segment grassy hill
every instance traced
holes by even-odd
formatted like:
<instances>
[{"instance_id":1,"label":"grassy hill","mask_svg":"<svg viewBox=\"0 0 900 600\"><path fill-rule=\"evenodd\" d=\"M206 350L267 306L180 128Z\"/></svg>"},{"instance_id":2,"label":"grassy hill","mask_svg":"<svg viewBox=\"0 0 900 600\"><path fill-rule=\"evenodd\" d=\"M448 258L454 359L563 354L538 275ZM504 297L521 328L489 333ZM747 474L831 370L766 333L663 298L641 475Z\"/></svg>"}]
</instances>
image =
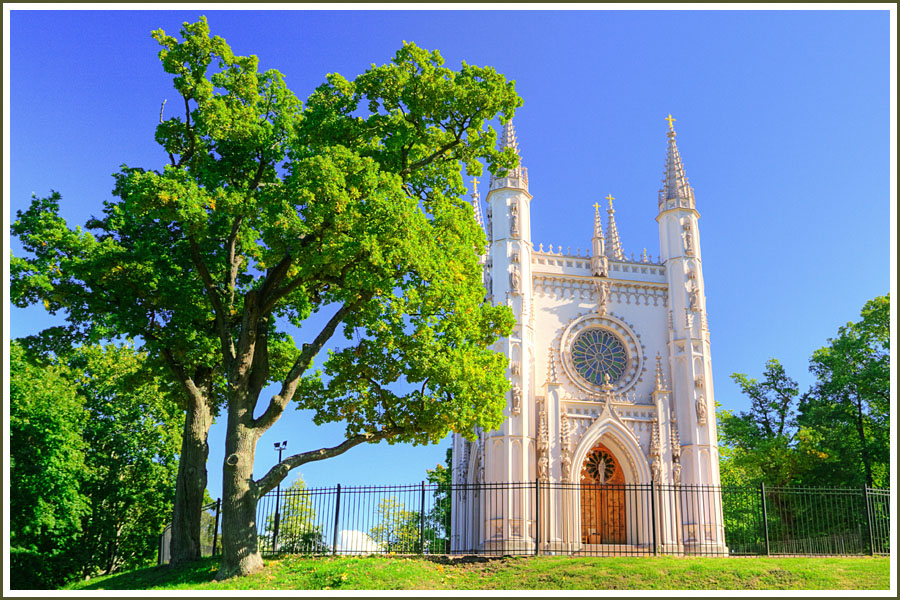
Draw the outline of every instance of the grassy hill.
<instances>
[{"instance_id":1,"label":"grassy hill","mask_svg":"<svg viewBox=\"0 0 900 600\"><path fill-rule=\"evenodd\" d=\"M213 581L218 563L217 559L205 559L180 568L154 567L80 582L65 589L78 590L182 590L187 589L220 590L224 589L267 590L387 589L418 590L544 589L551 590L663 590L667 589L774 590L802 589L889 590L890 559L864 557L836 558L560 557L404 557L398 556L326 557L285 556L266 561L266 568L254 576L219 582Z\"/></svg>"}]
</instances>

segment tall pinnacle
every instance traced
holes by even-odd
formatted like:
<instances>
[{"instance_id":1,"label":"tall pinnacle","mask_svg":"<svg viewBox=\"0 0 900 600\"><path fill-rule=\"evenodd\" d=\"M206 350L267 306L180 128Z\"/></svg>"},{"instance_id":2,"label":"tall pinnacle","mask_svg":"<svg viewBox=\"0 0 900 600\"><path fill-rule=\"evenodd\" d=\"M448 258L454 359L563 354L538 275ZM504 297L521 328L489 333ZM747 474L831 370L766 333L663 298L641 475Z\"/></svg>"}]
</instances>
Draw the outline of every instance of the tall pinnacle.
<instances>
[{"instance_id":1,"label":"tall pinnacle","mask_svg":"<svg viewBox=\"0 0 900 600\"><path fill-rule=\"evenodd\" d=\"M504 126L501 136L500 145L501 150L508 147L512 148L517 155L520 155L516 136L512 120L511 118Z\"/></svg>"},{"instance_id":2,"label":"tall pinnacle","mask_svg":"<svg viewBox=\"0 0 900 600\"><path fill-rule=\"evenodd\" d=\"M620 241L614 217L615 212L612 201L615 199L610 194L606 198L609 202L607 230L606 237L608 241L606 245L606 255L610 258L618 260L624 260L624 253Z\"/></svg>"},{"instance_id":3,"label":"tall pinnacle","mask_svg":"<svg viewBox=\"0 0 900 600\"><path fill-rule=\"evenodd\" d=\"M664 376L662 370L662 363L661 356L657 352L655 389L658 391L662 391L665 390L665 385Z\"/></svg>"},{"instance_id":4,"label":"tall pinnacle","mask_svg":"<svg viewBox=\"0 0 900 600\"><path fill-rule=\"evenodd\" d=\"M659 204L661 210L676 206L694 208L694 195L685 172L675 140L676 133L672 124L675 119L669 115L666 119L669 123L667 156L663 182L663 187L660 191Z\"/></svg>"},{"instance_id":5,"label":"tall pinnacle","mask_svg":"<svg viewBox=\"0 0 900 600\"><path fill-rule=\"evenodd\" d=\"M473 191L471 195L475 221L484 230L484 220L482 214L479 195L477 187L479 182L477 178L473 178Z\"/></svg>"},{"instance_id":6,"label":"tall pinnacle","mask_svg":"<svg viewBox=\"0 0 900 600\"><path fill-rule=\"evenodd\" d=\"M599 208L599 203L595 202L594 206L595 210L594 229L592 241L592 256L591 260L592 274L596 276L604 277L608 276L608 259L606 255L606 248Z\"/></svg>"},{"instance_id":7,"label":"tall pinnacle","mask_svg":"<svg viewBox=\"0 0 900 600\"><path fill-rule=\"evenodd\" d=\"M510 147L519 158L519 164L517 167L510 169L505 177L498 177L492 174L490 181L490 190L505 188L514 188L528 190L528 178L527 169L523 167L517 139L514 127L511 119L504 125L499 144L500 151Z\"/></svg>"}]
</instances>

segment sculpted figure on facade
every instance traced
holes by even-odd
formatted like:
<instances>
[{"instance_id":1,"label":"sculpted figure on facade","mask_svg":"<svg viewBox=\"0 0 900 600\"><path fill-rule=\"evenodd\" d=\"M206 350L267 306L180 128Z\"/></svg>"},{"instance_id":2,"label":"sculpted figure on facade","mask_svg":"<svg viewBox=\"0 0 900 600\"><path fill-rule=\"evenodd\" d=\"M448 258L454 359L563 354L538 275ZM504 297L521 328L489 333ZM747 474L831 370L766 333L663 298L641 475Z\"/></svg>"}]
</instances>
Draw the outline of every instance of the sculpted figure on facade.
<instances>
[{"instance_id":1,"label":"sculpted figure on facade","mask_svg":"<svg viewBox=\"0 0 900 600\"><path fill-rule=\"evenodd\" d=\"M706 424L707 414L707 409L705 401L702 395L699 396L696 402L696 407L697 419L698 425L702 426Z\"/></svg>"},{"instance_id":2,"label":"sculpted figure on facade","mask_svg":"<svg viewBox=\"0 0 900 600\"><path fill-rule=\"evenodd\" d=\"M519 415L521 411L521 388L517 385L513 385L511 393L512 399L511 411L513 415Z\"/></svg>"},{"instance_id":3,"label":"sculpted figure on facade","mask_svg":"<svg viewBox=\"0 0 900 600\"><path fill-rule=\"evenodd\" d=\"M517 267L513 266L512 270L510 273L510 278L511 292L513 295L517 295L521 293L521 280L518 269Z\"/></svg>"},{"instance_id":4,"label":"sculpted figure on facade","mask_svg":"<svg viewBox=\"0 0 900 600\"><path fill-rule=\"evenodd\" d=\"M519 225L519 209L517 201L513 201L510 207L510 233L511 237L517 238L520 236Z\"/></svg>"},{"instance_id":5,"label":"sculpted figure on facade","mask_svg":"<svg viewBox=\"0 0 900 600\"><path fill-rule=\"evenodd\" d=\"M608 303L610 298L610 283L607 281L596 281L595 285L598 297L597 314L602 317L606 312Z\"/></svg>"},{"instance_id":6,"label":"sculpted figure on facade","mask_svg":"<svg viewBox=\"0 0 900 600\"><path fill-rule=\"evenodd\" d=\"M690 222L684 224L683 228L684 248L685 255L690 256L694 254L693 242L692 229Z\"/></svg>"}]
</instances>

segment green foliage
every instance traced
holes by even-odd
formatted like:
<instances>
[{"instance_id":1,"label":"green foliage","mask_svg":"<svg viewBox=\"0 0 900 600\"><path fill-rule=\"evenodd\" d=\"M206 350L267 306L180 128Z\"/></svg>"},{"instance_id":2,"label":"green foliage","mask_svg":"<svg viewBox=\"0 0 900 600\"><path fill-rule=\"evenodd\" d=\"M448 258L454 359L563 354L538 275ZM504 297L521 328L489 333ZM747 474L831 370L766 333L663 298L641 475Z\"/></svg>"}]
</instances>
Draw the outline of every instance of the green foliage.
<instances>
[{"instance_id":1,"label":"green foliage","mask_svg":"<svg viewBox=\"0 0 900 600\"><path fill-rule=\"evenodd\" d=\"M87 416L66 368L60 365L42 364L27 356L21 344L14 340L10 345L10 502L9 507L11 576L10 587L14 589L51 589L66 582L79 565L70 551L76 547L82 532L81 520L89 509L89 501L82 489L83 475L86 469L85 453L88 449L81 434Z\"/></svg>"},{"instance_id":2,"label":"green foliage","mask_svg":"<svg viewBox=\"0 0 900 600\"><path fill-rule=\"evenodd\" d=\"M28 358L20 342L11 343L11 490L11 544L15 566L12 587L53 588L77 576L93 575L146 565L155 561L158 537L170 516L180 438L181 413L170 386L155 373L145 356L128 345L86 346L72 350L66 358L43 364Z\"/></svg>"},{"instance_id":3,"label":"green foliage","mask_svg":"<svg viewBox=\"0 0 900 600\"><path fill-rule=\"evenodd\" d=\"M732 378L751 401L750 410L736 415L727 410L718 412L720 444L724 447L724 462L726 474L737 483L744 483L764 481L771 486L782 486L797 482L797 477L803 468L801 456L797 451L798 431L796 420L799 393L797 383L786 375L784 368L776 358L767 361L762 381L750 378L741 373L732 374Z\"/></svg>"},{"instance_id":4,"label":"green foliage","mask_svg":"<svg viewBox=\"0 0 900 600\"><path fill-rule=\"evenodd\" d=\"M177 470L177 454L180 448L182 415L177 402L179 390L154 372L145 354L136 352L131 345L88 346L77 349L68 362L88 416L81 434L88 448L83 490L91 498L91 512L84 522L85 542L82 547L85 574L106 573L148 564L156 559L157 538L170 518Z\"/></svg>"},{"instance_id":5,"label":"green foliage","mask_svg":"<svg viewBox=\"0 0 900 600\"><path fill-rule=\"evenodd\" d=\"M815 352L810 360L810 369L817 381L808 392L800 395L797 383L786 374L782 365L775 359L768 360L761 382L736 372L732 377L751 401L750 411L735 415L729 410L717 410L721 458L720 466L723 485L757 484L763 482L770 486L807 485L832 487L851 486L889 487L890 327L890 300L888 294L868 301L861 311L862 320L841 327L836 338Z\"/></svg>"},{"instance_id":6,"label":"green foliage","mask_svg":"<svg viewBox=\"0 0 900 600\"><path fill-rule=\"evenodd\" d=\"M44 334L60 347L73 339L140 338L146 350L168 365L190 402L216 404L221 390L228 404L227 445L245 432L258 439L281 415L289 403L314 411L314 423L343 422L346 440L326 452L313 451L290 457L256 481L235 466L253 464L250 456L237 457L226 469L223 514L232 514L232 497L254 502L304 461L325 459L366 441L436 443L453 430L471 438L478 429L495 430L503 420L506 359L489 348L499 337L510 334L515 319L508 308L485 303L478 260L486 241L465 198L462 173L481 174L483 162L497 174L516 165L512 150L496 151L496 132L486 123L498 116L505 123L521 103L513 84L489 67L446 68L440 53L404 43L388 64L372 67L352 81L332 73L302 106L275 69L260 73L256 56L236 56L202 19L181 28L181 40L156 30L160 61L183 100L184 112L160 123L155 134L170 163L155 170L123 165L116 176L115 199L104 204L103 215L85 224L97 235L70 229L58 214L59 194L33 201L12 226L29 257L12 257L11 297L20 306L43 301L48 310L66 312L67 326ZM249 546L225 561L255 555L255 535L233 528L223 531ZM311 363L339 329L346 341L329 352L318 372L310 372ZM311 323L322 328L305 343L296 344L285 331ZM273 380L282 385L266 406L257 406L261 392Z\"/></svg>"},{"instance_id":7,"label":"green foliage","mask_svg":"<svg viewBox=\"0 0 900 600\"><path fill-rule=\"evenodd\" d=\"M822 486L826 482L843 485L889 488L890 439L890 294L867 301L861 312L861 320L841 327L836 338L828 340L827 345L815 351L810 361L810 370L818 380L802 403L800 421L817 432L816 445L822 452L822 460L810 480Z\"/></svg>"}]
</instances>

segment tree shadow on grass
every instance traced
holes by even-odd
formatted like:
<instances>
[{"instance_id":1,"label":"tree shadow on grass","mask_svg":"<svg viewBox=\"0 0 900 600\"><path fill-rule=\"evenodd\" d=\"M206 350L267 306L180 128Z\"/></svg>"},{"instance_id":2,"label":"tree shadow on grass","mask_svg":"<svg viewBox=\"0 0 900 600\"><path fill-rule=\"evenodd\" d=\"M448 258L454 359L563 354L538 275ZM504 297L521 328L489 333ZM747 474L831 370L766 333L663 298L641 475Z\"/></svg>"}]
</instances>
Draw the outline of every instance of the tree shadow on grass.
<instances>
[{"instance_id":1,"label":"tree shadow on grass","mask_svg":"<svg viewBox=\"0 0 900 600\"><path fill-rule=\"evenodd\" d=\"M82 590L147 590L158 586L169 587L183 584L190 585L199 585L213 581L219 566L219 557L201 559L197 561L177 566L165 565L140 569L107 577L93 581L85 582L77 587Z\"/></svg>"}]
</instances>

